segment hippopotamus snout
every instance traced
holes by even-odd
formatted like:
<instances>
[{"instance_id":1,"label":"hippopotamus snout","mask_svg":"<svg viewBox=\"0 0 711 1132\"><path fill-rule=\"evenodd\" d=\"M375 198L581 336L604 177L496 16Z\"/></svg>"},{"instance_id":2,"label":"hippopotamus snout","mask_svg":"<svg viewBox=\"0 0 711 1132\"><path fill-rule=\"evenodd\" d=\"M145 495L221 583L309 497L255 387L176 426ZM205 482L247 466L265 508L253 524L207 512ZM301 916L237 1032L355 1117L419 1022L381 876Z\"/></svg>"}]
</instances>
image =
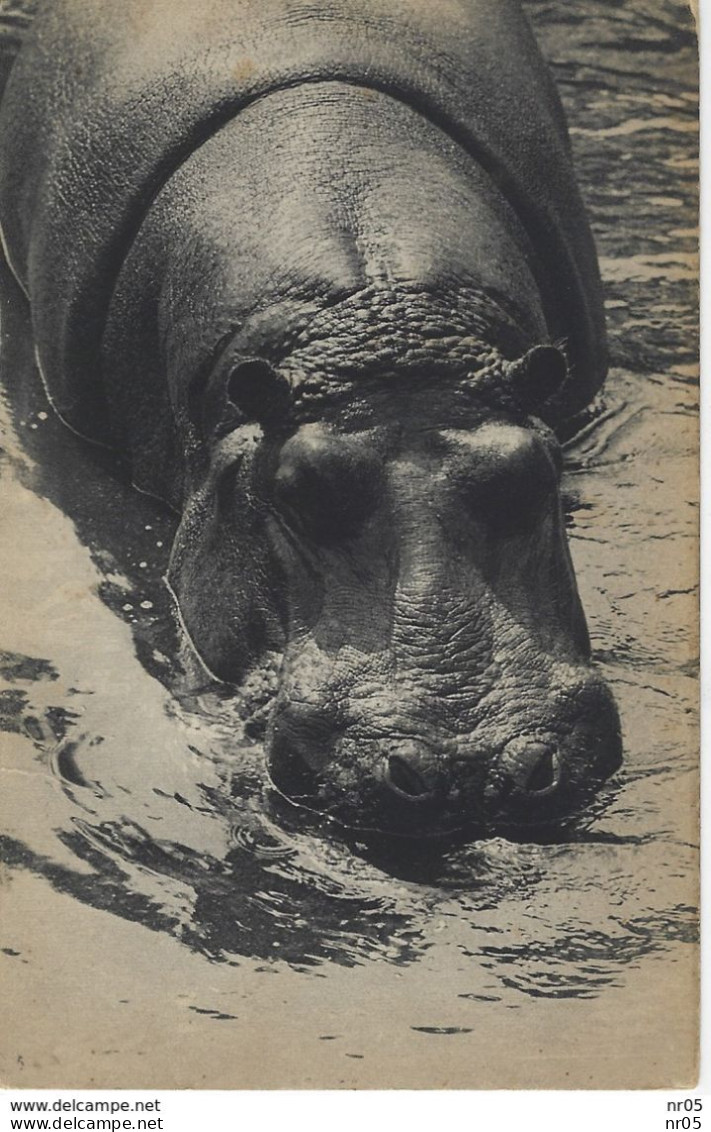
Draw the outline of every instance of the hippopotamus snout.
<instances>
[{"instance_id":1,"label":"hippopotamus snout","mask_svg":"<svg viewBox=\"0 0 711 1132\"><path fill-rule=\"evenodd\" d=\"M466 736L374 737L362 720L348 728L331 726L322 711L284 706L275 713L269 739L269 765L272 782L281 793L300 805L326 813L350 828L423 836L441 835L469 828L489 833L556 822L580 810L621 763L621 740L617 711L609 691L599 679L588 672L572 697L561 699L538 726L516 719L515 704L511 708L511 728L518 732L505 740L495 724L483 726Z\"/></svg>"}]
</instances>

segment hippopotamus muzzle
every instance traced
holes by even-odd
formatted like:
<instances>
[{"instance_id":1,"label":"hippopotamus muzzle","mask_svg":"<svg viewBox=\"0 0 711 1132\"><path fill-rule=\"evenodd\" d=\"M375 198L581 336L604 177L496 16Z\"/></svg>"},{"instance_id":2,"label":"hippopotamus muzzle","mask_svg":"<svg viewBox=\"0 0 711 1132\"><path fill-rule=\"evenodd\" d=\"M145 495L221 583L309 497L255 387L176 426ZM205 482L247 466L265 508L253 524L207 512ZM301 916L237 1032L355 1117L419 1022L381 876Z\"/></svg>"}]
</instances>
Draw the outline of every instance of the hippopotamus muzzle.
<instances>
[{"instance_id":1,"label":"hippopotamus muzzle","mask_svg":"<svg viewBox=\"0 0 711 1132\"><path fill-rule=\"evenodd\" d=\"M601 684L588 689L595 702L595 722L572 724L566 734L545 732L516 736L498 752L481 751L471 744L472 756L448 754L444 743L439 753L424 743L383 743L370 759L364 759L361 773L335 783L324 773L313 770L306 755L274 726L271 733L269 774L276 789L291 802L326 815L354 830L418 837L441 836L465 832L478 836L553 827L575 817L621 764L621 743L616 709L608 690Z\"/></svg>"},{"instance_id":2,"label":"hippopotamus muzzle","mask_svg":"<svg viewBox=\"0 0 711 1132\"><path fill-rule=\"evenodd\" d=\"M343 825L358 830L418 837L439 836L468 831L478 836L558 825L579 814L621 764L622 748L617 710L608 688L584 669L577 674L578 683L569 696L551 704L548 726L531 727L496 746L484 729L457 739L439 737L405 739L384 734L380 739L360 737L357 728L337 741L329 734L330 760L324 756L323 725L287 708L276 713L269 730L269 775L279 793L298 805L327 815Z\"/></svg>"}]
</instances>

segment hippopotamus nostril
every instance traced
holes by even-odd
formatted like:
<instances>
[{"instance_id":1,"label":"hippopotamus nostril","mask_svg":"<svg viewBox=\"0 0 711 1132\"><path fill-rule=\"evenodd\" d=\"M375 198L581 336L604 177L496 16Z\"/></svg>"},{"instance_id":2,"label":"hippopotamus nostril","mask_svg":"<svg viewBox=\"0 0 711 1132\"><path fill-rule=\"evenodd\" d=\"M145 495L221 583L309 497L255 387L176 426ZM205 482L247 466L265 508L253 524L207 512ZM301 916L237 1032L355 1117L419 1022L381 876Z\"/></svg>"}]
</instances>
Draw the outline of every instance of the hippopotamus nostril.
<instances>
[{"instance_id":1,"label":"hippopotamus nostril","mask_svg":"<svg viewBox=\"0 0 711 1132\"><path fill-rule=\"evenodd\" d=\"M398 794L412 801L421 801L433 797L435 793L435 786L427 782L423 774L406 759L398 755L390 755L387 760L384 778L388 786Z\"/></svg>"},{"instance_id":2,"label":"hippopotamus nostril","mask_svg":"<svg viewBox=\"0 0 711 1132\"><path fill-rule=\"evenodd\" d=\"M559 762L557 753L554 749L548 748L541 753L532 752L532 768L525 787L528 793L540 795L548 793L554 789L558 781Z\"/></svg>"},{"instance_id":3,"label":"hippopotamus nostril","mask_svg":"<svg viewBox=\"0 0 711 1132\"><path fill-rule=\"evenodd\" d=\"M508 744L503 753L497 769L517 791L533 796L540 797L551 793L559 786L561 761L556 744L529 737L522 736Z\"/></svg>"}]
</instances>

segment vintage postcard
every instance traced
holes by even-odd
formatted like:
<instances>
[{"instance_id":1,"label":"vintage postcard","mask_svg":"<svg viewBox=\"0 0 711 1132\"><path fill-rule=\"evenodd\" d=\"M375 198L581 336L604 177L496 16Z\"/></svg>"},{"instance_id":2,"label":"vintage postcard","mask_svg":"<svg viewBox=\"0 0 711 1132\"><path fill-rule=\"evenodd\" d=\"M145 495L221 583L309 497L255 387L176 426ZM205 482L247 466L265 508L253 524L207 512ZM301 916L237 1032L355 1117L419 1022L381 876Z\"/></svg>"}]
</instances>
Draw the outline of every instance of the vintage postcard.
<instances>
[{"instance_id":1,"label":"vintage postcard","mask_svg":"<svg viewBox=\"0 0 711 1132\"><path fill-rule=\"evenodd\" d=\"M694 1086L698 1059L698 67L695 16L680 0L0 0L1 425L0 854L0 1082L16 1089L650 1089Z\"/></svg>"}]
</instances>

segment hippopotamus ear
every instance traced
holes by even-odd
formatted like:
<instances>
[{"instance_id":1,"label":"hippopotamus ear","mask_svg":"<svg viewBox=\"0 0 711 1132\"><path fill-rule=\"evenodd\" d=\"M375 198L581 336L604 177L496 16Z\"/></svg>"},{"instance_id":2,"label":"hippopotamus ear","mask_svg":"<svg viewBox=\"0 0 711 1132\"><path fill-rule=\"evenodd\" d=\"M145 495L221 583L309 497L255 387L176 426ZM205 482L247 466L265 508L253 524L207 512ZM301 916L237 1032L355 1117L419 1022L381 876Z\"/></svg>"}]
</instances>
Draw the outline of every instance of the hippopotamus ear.
<instances>
[{"instance_id":1,"label":"hippopotamus ear","mask_svg":"<svg viewBox=\"0 0 711 1132\"><path fill-rule=\"evenodd\" d=\"M558 348L552 345L538 345L529 350L524 356L513 363L509 370L509 379L517 404L526 411L537 411L558 393L568 378L568 365L564 353Z\"/></svg>"},{"instance_id":2,"label":"hippopotamus ear","mask_svg":"<svg viewBox=\"0 0 711 1132\"><path fill-rule=\"evenodd\" d=\"M230 374L227 383L227 395L229 400L246 419L259 423L265 430L283 425L290 415L292 408L292 391L287 379L262 358L248 358L239 362Z\"/></svg>"}]
</instances>

